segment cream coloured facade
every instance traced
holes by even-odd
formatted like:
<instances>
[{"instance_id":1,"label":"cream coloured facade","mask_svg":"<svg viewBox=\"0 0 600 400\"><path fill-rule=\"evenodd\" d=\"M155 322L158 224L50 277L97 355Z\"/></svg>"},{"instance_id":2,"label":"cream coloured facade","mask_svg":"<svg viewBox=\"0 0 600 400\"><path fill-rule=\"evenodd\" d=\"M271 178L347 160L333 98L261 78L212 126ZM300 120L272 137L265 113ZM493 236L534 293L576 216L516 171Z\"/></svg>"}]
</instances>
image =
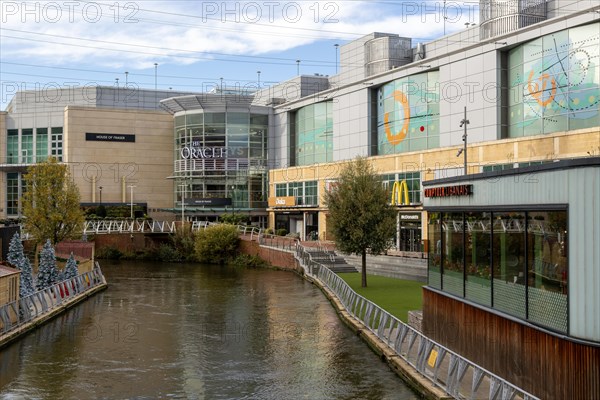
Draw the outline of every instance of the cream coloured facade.
<instances>
[{"instance_id":1,"label":"cream coloured facade","mask_svg":"<svg viewBox=\"0 0 600 400\"><path fill-rule=\"evenodd\" d=\"M150 210L172 207L173 201L172 182L166 179L173 171L173 153L167 150L172 146L172 116L162 111L93 108L77 106L67 106L65 112L64 156L70 167L74 178L80 190L82 203L100 203L100 187L102 187L102 203L131 203L132 185L134 202L145 202ZM85 136L90 133L118 136L128 135L135 141L125 142L105 140L91 140ZM160 212L152 211L153 215L160 217Z\"/></svg>"}]
</instances>

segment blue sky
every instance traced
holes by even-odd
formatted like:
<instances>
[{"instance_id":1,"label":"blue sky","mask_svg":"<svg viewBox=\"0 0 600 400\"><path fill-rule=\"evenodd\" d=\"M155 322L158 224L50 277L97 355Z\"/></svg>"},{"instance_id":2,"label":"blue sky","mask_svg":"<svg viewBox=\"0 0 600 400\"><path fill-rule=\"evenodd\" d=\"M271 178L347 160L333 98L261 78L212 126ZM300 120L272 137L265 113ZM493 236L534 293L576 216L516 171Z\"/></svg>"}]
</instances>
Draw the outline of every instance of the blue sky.
<instances>
[{"instance_id":1,"label":"blue sky","mask_svg":"<svg viewBox=\"0 0 600 400\"><path fill-rule=\"evenodd\" d=\"M296 75L299 59L301 74L333 75L336 71L336 44L342 45L373 31L394 33L413 38L413 45L441 37L444 31L443 14L444 2L447 10L446 33L463 29L466 22L478 22L477 0L467 1L438 0L394 1L157 1L150 0L134 1L15 1L1 0L0 5L0 109L4 109L15 90L58 86L111 85L128 83L141 88L154 88L155 63L157 63L157 86L162 89L198 91L216 84L223 78L224 85L256 83L260 74L261 86L291 78Z\"/></svg>"}]
</instances>

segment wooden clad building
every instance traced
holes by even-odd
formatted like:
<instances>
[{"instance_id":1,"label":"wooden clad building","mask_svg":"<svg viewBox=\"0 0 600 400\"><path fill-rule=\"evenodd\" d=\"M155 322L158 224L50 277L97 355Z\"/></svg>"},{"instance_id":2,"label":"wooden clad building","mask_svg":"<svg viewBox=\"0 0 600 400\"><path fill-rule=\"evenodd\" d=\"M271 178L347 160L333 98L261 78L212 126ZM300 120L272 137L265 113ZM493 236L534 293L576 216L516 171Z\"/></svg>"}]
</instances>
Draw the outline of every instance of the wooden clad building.
<instances>
[{"instance_id":1,"label":"wooden clad building","mask_svg":"<svg viewBox=\"0 0 600 400\"><path fill-rule=\"evenodd\" d=\"M530 167L435 180L424 182L424 206L428 213L429 260L428 283L424 288L423 331L435 340L538 397L546 399L594 399L600 396L600 252L598 244L600 236L600 156L584 159L568 160Z\"/></svg>"}]
</instances>

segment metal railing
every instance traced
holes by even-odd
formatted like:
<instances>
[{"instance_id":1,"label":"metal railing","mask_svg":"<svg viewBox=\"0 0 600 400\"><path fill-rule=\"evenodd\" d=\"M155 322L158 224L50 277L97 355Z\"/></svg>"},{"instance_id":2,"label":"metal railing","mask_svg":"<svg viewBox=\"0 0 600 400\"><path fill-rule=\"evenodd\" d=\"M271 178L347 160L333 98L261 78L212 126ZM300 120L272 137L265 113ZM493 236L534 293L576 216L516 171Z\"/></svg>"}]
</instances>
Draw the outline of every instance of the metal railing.
<instances>
[{"instance_id":1,"label":"metal railing","mask_svg":"<svg viewBox=\"0 0 600 400\"><path fill-rule=\"evenodd\" d=\"M475 399L504 400L515 399L532 400L537 398L452 351L429 338L354 291L343 279L326 267L312 259L311 254L302 245L298 244L295 251L296 258L306 273L331 290L343 305L347 312L359 321L388 346L401 358L434 384L456 399Z\"/></svg>"},{"instance_id":2,"label":"metal railing","mask_svg":"<svg viewBox=\"0 0 600 400\"><path fill-rule=\"evenodd\" d=\"M58 283L45 289L41 290L0 307L0 335L5 334L49 312L78 295L106 282L98 263L92 271L84 273L78 276Z\"/></svg>"},{"instance_id":3,"label":"metal railing","mask_svg":"<svg viewBox=\"0 0 600 400\"><path fill-rule=\"evenodd\" d=\"M171 221L135 220L90 220L85 222L83 234L99 234L122 233L174 233L176 230L175 222Z\"/></svg>"},{"instance_id":4,"label":"metal railing","mask_svg":"<svg viewBox=\"0 0 600 400\"><path fill-rule=\"evenodd\" d=\"M295 238L283 236L279 236L271 234L260 234L258 240L259 245L271 247L288 251L295 251L299 242L299 240Z\"/></svg>"}]
</instances>

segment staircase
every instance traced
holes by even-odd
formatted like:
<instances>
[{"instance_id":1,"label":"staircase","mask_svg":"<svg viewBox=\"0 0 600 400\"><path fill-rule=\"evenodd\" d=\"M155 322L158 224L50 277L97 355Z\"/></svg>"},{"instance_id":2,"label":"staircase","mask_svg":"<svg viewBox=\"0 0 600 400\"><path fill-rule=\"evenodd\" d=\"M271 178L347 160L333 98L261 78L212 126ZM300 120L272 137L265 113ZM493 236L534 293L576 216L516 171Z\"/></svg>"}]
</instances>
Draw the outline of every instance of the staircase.
<instances>
[{"instance_id":1,"label":"staircase","mask_svg":"<svg viewBox=\"0 0 600 400\"><path fill-rule=\"evenodd\" d=\"M306 247L306 249L311 255L311 259L325 266L329 269L335 273L346 273L351 272L355 273L359 271L352 265L348 264L344 258L336 254L334 251L321 248L312 248Z\"/></svg>"}]
</instances>

